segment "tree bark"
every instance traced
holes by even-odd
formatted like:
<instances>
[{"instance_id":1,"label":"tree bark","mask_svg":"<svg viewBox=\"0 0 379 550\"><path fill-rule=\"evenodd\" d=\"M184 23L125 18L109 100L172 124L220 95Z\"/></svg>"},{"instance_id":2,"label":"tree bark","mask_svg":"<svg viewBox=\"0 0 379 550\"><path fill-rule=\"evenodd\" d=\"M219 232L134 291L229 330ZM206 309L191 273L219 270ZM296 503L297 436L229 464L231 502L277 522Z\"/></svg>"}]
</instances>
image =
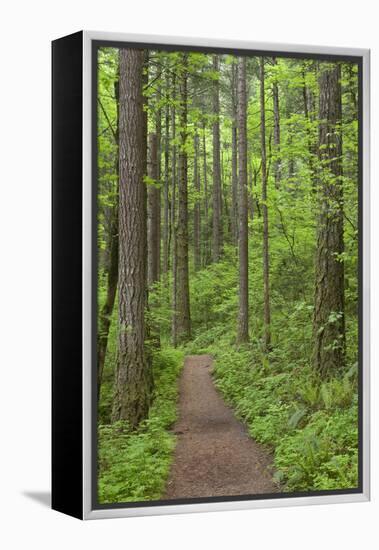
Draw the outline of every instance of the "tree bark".
<instances>
[{"instance_id":1,"label":"tree bark","mask_svg":"<svg viewBox=\"0 0 379 550\"><path fill-rule=\"evenodd\" d=\"M172 310L172 320L171 327L172 343L175 348L177 345L177 250L176 203L176 188L177 184L176 180L177 176L177 152L175 143L176 135L176 112L175 108L176 90L176 80L174 74L172 84L172 93L173 105L171 111L171 121L173 145L172 148L172 179L171 202L171 237L172 259L172 298L171 302Z\"/></svg>"},{"instance_id":2,"label":"tree bark","mask_svg":"<svg viewBox=\"0 0 379 550\"><path fill-rule=\"evenodd\" d=\"M149 287L158 281L159 275L159 247L158 243L159 239L159 195L160 191L157 187L158 171L158 152L157 147L158 143L156 134L151 133L148 137L148 154L147 173L148 177L154 180L155 184L149 184L147 190L147 228L148 272L148 283Z\"/></svg>"},{"instance_id":3,"label":"tree bark","mask_svg":"<svg viewBox=\"0 0 379 550\"><path fill-rule=\"evenodd\" d=\"M118 357L115 380L115 387L112 416L113 421L126 420L133 429L148 415L152 384L152 373L145 349L145 311L147 294L146 259L147 236L146 231L146 187L143 180L146 164L145 118L143 108L143 77L144 55L143 50L127 49L120 49L120 143L119 156L120 160L119 201L119 271L118 290L119 312Z\"/></svg>"},{"instance_id":4,"label":"tree bark","mask_svg":"<svg viewBox=\"0 0 379 550\"><path fill-rule=\"evenodd\" d=\"M212 231L213 239L212 246L212 258L215 263L220 260L222 248L222 222L221 218L222 214L221 209L222 196L221 185L220 156L220 119L219 81L218 79L213 82L213 93L212 97L213 105L213 183L213 204ZM215 54L213 57L213 70L217 72L219 71L219 57Z\"/></svg>"},{"instance_id":5,"label":"tree bark","mask_svg":"<svg viewBox=\"0 0 379 550\"><path fill-rule=\"evenodd\" d=\"M264 290L264 345L266 350L269 350L271 342L270 313L270 297L269 274L269 226L267 200L267 172L266 149L266 135L265 112L265 79L264 58L260 57L260 101L261 119L260 124L261 146L261 163L262 185L262 202L263 224L263 268Z\"/></svg>"},{"instance_id":6,"label":"tree bark","mask_svg":"<svg viewBox=\"0 0 379 550\"><path fill-rule=\"evenodd\" d=\"M165 107L165 142L164 157L164 185L163 226L163 263L162 270L165 276L169 270L169 223L170 211L169 188L169 176L170 144L170 115L169 104L167 103ZM167 76L166 87L166 93L168 93L169 87L169 79Z\"/></svg>"},{"instance_id":7,"label":"tree bark","mask_svg":"<svg viewBox=\"0 0 379 550\"><path fill-rule=\"evenodd\" d=\"M275 78L272 85L273 101L274 125L274 145L275 151L274 172L275 187L278 189L280 185L281 173L280 146L280 117L279 94L279 89L277 80ZM278 62L274 56L273 60L274 66Z\"/></svg>"},{"instance_id":8,"label":"tree bark","mask_svg":"<svg viewBox=\"0 0 379 550\"><path fill-rule=\"evenodd\" d=\"M204 205L203 228L202 232L203 234L203 265L204 267L208 265L210 260L210 253L209 249L210 233L209 209L208 198L208 184L207 161L206 136L206 129L205 120L203 120L203 142L202 146L203 160L203 175L204 197Z\"/></svg>"},{"instance_id":9,"label":"tree bark","mask_svg":"<svg viewBox=\"0 0 379 550\"><path fill-rule=\"evenodd\" d=\"M238 242L238 170L237 147L238 147L237 140L237 90L236 92L237 84L237 67L234 63L231 65L232 75L232 83L231 81L232 89L232 207L231 211L232 219L232 237L235 244Z\"/></svg>"},{"instance_id":10,"label":"tree bark","mask_svg":"<svg viewBox=\"0 0 379 550\"><path fill-rule=\"evenodd\" d=\"M247 158L247 162L248 170L247 174L248 188L248 213L250 220L254 220L254 188L253 190L254 182L253 157L252 153L248 153Z\"/></svg>"},{"instance_id":11,"label":"tree bark","mask_svg":"<svg viewBox=\"0 0 379 550\"><path fill-rule=\"evenodd\" d=\"M341 256L344 250L343 221L342 152L341 119L342 114L341 99L340 65L336 65L332 68L322 68L319 80L319 119L319 151L320 173L318 184L319 213L317 228L317 245L315 265L315 290L313 328L313 336L314 344L312 360L314 369L323 377L333 375L344 365L345 355L344 281L344 265Z\"/></svg>"},{"instance_id":12,"label":"tree bark","mask_svg":"<svg viewBox=\"0 0 379 550\"><path fill-rule=\"evenodd\" d=\"M188 341L191 337L190 318L189 277L188 250L188 164L186 145L188 132L187 125L187 98L188 62L188 54L184 53L181 56L181 61L180 96L180 138L179 161L178 210L177 247L177 296L176 300L177 320L177 341L180 343Z\"/></svg>"},{"instance_id":13,"label":"tree bark","mask_svg":"<svg viewBox=\"0 0 379 550\"><path fill-rule=\"evenodd\" d=\"M223 147L221 150L221 181L222 203L222 215L221 219L227 220L227 235L231 235L231 224L229 207L228 202L229 190L226 185L225 182L224 156ZM224 233L224 229L223 227L224 241L226 241L226 236Z\"/></svg>"},{"instance_id":14,"label":"tree bark","mask_svg":"<svg viewBox=\"0 0 379 550\"><path fill-rule=\"evenodd\" d=\"M194 235L193 233L194 241L194 270L197 271L200 269L201 265L200 235L201 223L200 196L200 176L198 164L199 152L199 137L196 131L194 138L194 188L197 195L195 200L194 209Z\"/></svg>"},{"instance_id":15,"label":"tree bark","mask_svg":"<svg viewBox=\"0 0 379 550\"><path fill-rule=\"evenodd\" d=\"M157 151L157 175L156 180L159 185L157 189L157 218L158 216L157 225L157 259L158 257L157 266L158 264L157 280L161 279L160 278L161 272L161 190L160 186L161 180L161 156L162 134L162 110L160 106L161 96L161 86L162 85L158 84L157 91L157 98L158 106L156 114L156 129Z\"/></svg>"},{"instance_id":16,"label":"tree bark","mask_svg":"<svg viewBox=\"0 0 379 550\"><path fill-rule=\"evenodd\" d=\"M248 291L248 212L247 189L247 104L246 81L246 57L240 57L238 65L238 155L239 177L239 237L238 241L239 249L239 315L238 322L237 339L240 344L249 341Z\"/></svg>"},{"instance_id":17,"label":"tree bark","mask_svg":"<svg viewBox=\"0 0 379 550\"><path fill-rule=\"evenodd\" d=\"M158 140L156 134L152 133L148 135L148 151L147 174L150 179L154 180L155 184L149 184L147 191L147 245L148 267L148 289L150 289L159 281L160 263L160 188L156 187L158 183L159 170L158 163ZM160 334L159 327L151 318L147 328L147 333L150 344L150 350L160 348Z\"/></svg>"},{"instance_id":18,"label":"tree bark","mask_svg":"<svg viewBox=\"0 0 379 550\"><path fill-rule=\"evenodd\" d=\"M303 80L303 98L304 114L307 124L306 128L309 156L308 164L310 173L311 181L311 186L312 192L317 193L317 183L315 180L315 160L318 154L318 150L317 143L312 143L312 138L311 123L313 120L311 113L313 113L314 109L313 102L313 95L311 90L307 87L305 77L305 68L302 72Z\"/></svg>"}]
</instances>

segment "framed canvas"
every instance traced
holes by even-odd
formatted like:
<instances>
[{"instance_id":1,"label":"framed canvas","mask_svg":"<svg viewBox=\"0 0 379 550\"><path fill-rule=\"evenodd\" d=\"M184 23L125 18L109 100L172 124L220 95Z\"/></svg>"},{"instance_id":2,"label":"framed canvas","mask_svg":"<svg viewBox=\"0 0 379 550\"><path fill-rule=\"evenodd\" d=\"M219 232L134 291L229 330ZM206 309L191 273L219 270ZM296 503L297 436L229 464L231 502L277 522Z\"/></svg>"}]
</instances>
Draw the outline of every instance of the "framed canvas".
<instances>
[{"instance_id":1,"label":"framed canvas","mask_svg":"<svg viewBox=\"0 0 379 550\"><path fill-rule=\"evenodd\" d=\"M369 51L361 49L106 33L84 31L53 41L53 146L53 299L52 508L83 519L325 503L355 502L369 500Z\"/></svg>"}]
</instances>

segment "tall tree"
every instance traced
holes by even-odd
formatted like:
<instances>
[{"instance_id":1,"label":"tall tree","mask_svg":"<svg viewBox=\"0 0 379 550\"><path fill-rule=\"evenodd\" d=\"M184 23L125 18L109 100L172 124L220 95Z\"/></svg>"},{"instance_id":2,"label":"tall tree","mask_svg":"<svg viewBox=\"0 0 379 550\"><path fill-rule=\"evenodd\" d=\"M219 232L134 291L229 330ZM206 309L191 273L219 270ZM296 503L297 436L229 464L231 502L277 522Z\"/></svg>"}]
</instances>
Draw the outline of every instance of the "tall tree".
<instances>
[{"instance_id":1,"label":"tall tree","mask_svg":"<svg viewBox=\"0 0 379 550\"><path fill-rule=\"evenodd\" d=\"M213 231L212 256L214 263L220 260L222 248L222 199L221 179L220 158L220 104L219 63L219 55L213 55L213 69L218 76L213 83L213 93L212 97L213 115L213 190L212 194L213 198L213 214L212 223Z\"/></svg>"},{"instance_id":2,"label":"tall tree","mask_svg":"<svg viewBox=\"0 0 379 550\"><path fill-rule=\"evenodd\" d=\"M248 150L247 157L247 165L248 199L248 214L250 219L253 220L254 218L254 169L253 154L251 150Z\"/></svg>"},{"instance_id":3,"label":"tall tree","mask_svg":"<svg viewBox=\"0 0 379 550\"><path fill-rule=\"evenodd\" d=\"M208 192L208 181L207 158L206 135L206 129L205 116L203 116L202 139L203 167L203 185L204 207L202 236L203 248L203 264L204 268L209 263L210 259L209 243L210 237L209 213Z\"/></svg>"},{"instance_id":4,"label":"tall tree","mask_svg":"<svg viewBox=\"0 0 379 550\"><path fill-rule=\"evenodd\" d=\"M150 132L148 139L147 173L149 180L147 191L147 256L148 260L147 273L148 287L150 288L159 281L160 266L160 189L158 186L159 168L158 159L158 138L156 134ZM147 326L148 338L151 344L150 349L160 347L160 333L158 324L151 319ZM149 311L151 311L150 297L149 299Z\"/></svg>"},{"instance_id":5,"label":"tall tree","mask_svg":"<svg viewBox=\"0 0 379 550\"><path fill-rule=\"evenodd\" d=\"M147 292L146 261L147 236L146 231L146 190L144 179L146 164L146 149L145 120L143 105L143 81L144 51L135 49L120 49L120 96L119 119L120 123L119 152L120 165L119 170L119 240L118 314L119 320L118 347L118 357L116 369L114 398L112 416L113 420L126 420L132 428L136 428L141 420L147 417L149 408L152 383L152 373L145 349L145 312Z\"/></svg>"},{"instance_id":6,"label":"tall tree","mask_svg":"<svg viewBox=\"0 0 379 550\"><path fill-rule=\"evenodd\" d=\"M222 215L221 221L223 224L223 219L224 217L228 224L227 227L227 233L231 236L231 225L230 221L229 202L229 191L225 183L225 178L224 155L224 146L221 149L221 178L222 206L221 211L225 213L225 216Z\"/></svg>"},{"instance_id":7,"label":"tall tree","mask_svg":"<svg viewBox=\"0 0 379 550\"><path fill-rule=\"evenodd\" d=\"M194 208L194 223L193 236L194 258L194 267L195 271L199 270L201 266L201 253L200 246L201 224L200 194L200 184L199 159L199 136L197 130L194 137L194 187L196 194Z\"/></svg>"},{"instance_id":8,"label":"tall tree","mask_svg":"<svg viewBox=\"0 0 379 550\"><path fill-rule=\"evenodd\" d=\"M167 275L169 268L169 254L170 216L169 182L170 142L170 106L168 101L166 101L165 110L165 128L164 151L164 177L163 220L163 264L162 268L163 274ZM166 96L168 96L170 82L169 75L167 72L166 79L166 84L165 88Z\"/></svg>"},{"instance_id":9,"label":"tall tree","mask_svg":"<svg viewBox=\"0 0 379 550\"><path fill-rule=\"evenodd\" d=\"M231 210L232 228L232 237L234 242L237 243L238 239L238 168L237 149L238 145L237 140L237 67L236 63L231 63L231 80L232 102L232 206Z\"/></svg>"},{"instance_id":10,"label":"tall tree","mask_svg":"<svg viewBox=\"0 0 379 550\"><path fill-rule=\"evenodd\" d=\"M176 221L177 217L176 208L177 199L176 195L177 185L177 148L175 143L176 137L176 111L175 107L176 95L176 77L174 72L172 79L172 101L171 116L172 138L172 173L171 204L171 236L172 258L172 298L171 302L172 312L171 333L173 346L176 347L177 343L177 232Z\"/></svg>"},{"instance_id":11,"label":"tall tree","mask_svg":"<svg viewBox=\"0 0 379 550\"><path fill-rule=\"evenodd\" d=\"M278 81L275 75L272 85L273 103L274 125L274 141L275 151L274 172L275 186L279 189L281 174L280 145L280 115L279 94L279 90ZM273 59L274 68L277 64L277 61L275 57Z\"/></svg>"},{"instance_id":12,"label":"tall tree","mask_svg":"<svg viewBox=\"0 0 379 550\"><path fill-rule=\"evenodd\" d=\"M238 64L238 155L239 177L239 237L238 241L239 257L239 311L237 337L239 343L243 343L249 341L248 288L248 212L247 187L247 102L246 79L246 57L240 57Z\"/></svg>"},{"instance_id":13,"label":"tall tree","mask_svg":"<svg viewBox=\"0 0 379 550\"><path fill-rule=\"evenodd\" d=\"M189 279L188 244L188 168L187 147L188 127L187 129L188 92L187 88L188 82L188 53L181 54L179 91L180 95L180 137L179 160L178 201L178 211L177 240L176 244L177 252L177 286L176 309L176 322L177 338L178 342L184 342L190 339L191 335L190 316Z\"/></svg>"},{"instance_id":14,"label":"tall tree","mask_svg":"<svg viewBox=\"0 0 379 550\"><path fill-rule=\"evenodd\" d=\"M312 125L314 117L314 97L311 89L307 86L306 77L306 70L310 71L309 62L305 62L302 71L303 87L302 85L304 114L306 122L306 127L308 150L308 163L311 180L311 187L313 192L317 192L317 183L315 180L315 159L317 158L318 152L317 140L312 138ZM315 71L314 65L312 63L311 70Z\"/></svg>"},{"instance_id":15,"label":"tall tree","mask_svg":"<svg viewBox=\"0 0 379 550\"><path fill-rule=\"evenodd\" d=\"M147 190L147 239L148 261L148 282L149 286L157 282L159 277L159 221L159 212L160 208L159 199L160 190L158 187L158 144L157 134L151 133L148 136L148 151L147 174L150 179Z\"/></svg>"},{"instance_id":16,"label":"tall tree","mask_svg":"<svg viewBox=\"0 0 379 550\"><path fill-rule=\"evenodd\" d=\"M261 158L262 190L263 235L263 267L264 289L264 341L265 349L268 350L270 346L271 340L270 317L270 297L269 274L269 225L267 199L267 170L266 147L266 133L265 110L265 62L264 57L260 57L260 118Z\"/></svg>"},{"instance_id":17,"label":"tall tree","mask_svg":"<svg viewBox=\"0 0 379 550\"><path fill-rule=\"evenodd\" d=\"M158 205L157 210L157 254L158 264L157 280L160 280L161 268L161 189L160 185L161 177L161 165L162 127L162 118L161 97L162 97L160 80L158 79L156 98L157 105L156 114L156 131L157 153L157 175L156 180L158 184L157 191L157 201ZM157 78L159 79L160 75L157 68Z\"/></svg>"},{"instance_id":18,"label":"tall tree","mask_svg":"<svg viewBox=\"0 0 379 550\"><path fill-rule=\"evenodd\" d=\"M319 213L317 228L317 244L315 264L315 288L313 330L313 366L321 376L326 377L333 374L344 365L345 351L344 285L344 267L342 255L344 248L342 158L341 118L342 114L341 99L340 65L321 67L319 81L319 156L320 168L318 182Z\"/></svg>"}]
</instances>

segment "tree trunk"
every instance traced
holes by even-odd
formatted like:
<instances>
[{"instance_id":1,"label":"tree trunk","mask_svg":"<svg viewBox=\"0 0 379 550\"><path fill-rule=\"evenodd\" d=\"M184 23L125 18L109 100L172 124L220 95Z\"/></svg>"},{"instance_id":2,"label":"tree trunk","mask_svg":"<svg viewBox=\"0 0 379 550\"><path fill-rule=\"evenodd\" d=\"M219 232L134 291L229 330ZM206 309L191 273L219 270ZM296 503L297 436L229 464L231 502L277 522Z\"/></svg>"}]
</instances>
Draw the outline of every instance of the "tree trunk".
<instances>
[{"instance_id":1,"label":"tree trunk","mask_svg":"<svg viewBox=\"0 0 379 550\"><path fill-rule=\"evenodd\" d=\"M229 205L228 203L229 191L225 183L224 157L223 150L221 152L221 179L222 201L222 210L224 214L221 219L227 220L227 235L231 235L232 231L231 230L231 225ZM223 228L223 234L225 229ZM225 233L224 236L225 238Z\"/></svg>"},{"instance_id":2,"label":"tree trunk","mask_svg":"<svg viewBox=\"0 0 379 550\"><path fill-rule=\"evenodd\" d=\"M343 221L342 142L340 122L342 113L341 100L340 65L336 65L332 68L322 69L319 79L320 96L319 101L319 159L322 171L318 183L319 212L317 228L317 245L315 265L315 292L313 326L313 336L314 344L312 360L314 369L323 377L333 375L344 365L345 353L344 285L344 265L341 256L344 250Z\"/></svg>"},{"instance_id":3,"label":"tree trunk","mask_svg":"<svg viewBox=\"0 0 379 550\"><path fill-rule=\"evenodd\" d=\"M167 102L165 109L165 133L164 166L164 202L163 209L164 213L163 228L163 268L162 270L164 275L168 274L169 268L169 219L170 213L169 190L169 168L170 134L169 136L170 128L170 114L169 105ZM166 89L166 93L168 93L169 87L169 80L167 76Z\"/></svg>"},{"instance_id":4,"label":"tree trunk","mask_svg":"<svg viewBox=\"0 0 379 550\"><path fill-rule=\"evenodd\" d=\"M115 380L115 389L112 416L113 421L126 420L133 429L148 415L152 383L151 368L145 350L145 312L147 292L146 285L146 248L147 244L146 225L146 188L143 180L146 164L145 118L143 108L143 77L144 55L143 50L120 49L120 143L119 156L120 160L119 201L119 269L118 292L119 312L118 357Z\"/></svg>"},{"instance_id":5,"label":"tree trunk","mask_svg":"<svg viewBox=\"0 0 379 550\"><path fill-rule=\"evenodd\" d=\"M247 158L248 160L247 164L248 168L247 176L248 186L248 213L250 220L254 220L254 188L253 190L254 182L254 176L253 157L252 153L248 154Z\"/></svg>"},{"instance_id":6,"label":"tree trunk","mask_svg":"<svg viewBox=\"0 0 379 550\"><path fill-rule=\"evenodd\" d=\"M203 228L202 232L203 234L203 265L204 267L208 265L210 260L209 242L210 238L210 226L209 215L208 192L207 155L206 142L206 132L205 119L203 122L203 145L202 149L203 155L203 175L204 197L204 205Z\"/></svg>"},{"instance_id":7,"label":"tree trunk","mask_svg":"<svg viewBox=\"0 0 379 550\"><path fill-rule=\"evenodd\" d=\"M195 271L199 270L201 266L200 236L201 222L200 197L200 177L198 164L199 150L199 137L196 131L194 138L194 188L197 196L196 196L194 208L194 267Z\"/></svg>"},{"instance_id":8,"label":"tree trunk","mask_svg":"<svg viewBox=\"0 0 379 550\"><path fill-rule=\"evenodd\" d=\"M177 341L180 343L188 341L191 337L190 320L189 279L188 250L188 175L186 143L188 131L187 128L187 90L188 68L188 54L185 53L181 55L182 62L180 84L180 135L179 168L178 205L177 253L177 297L176 301L177 319Z\"/></svg>"},{"instance_id":9,"label":"tree trunk","mask_svg":"<svg viewBox=\"0 0 379 550\"><path fill-rule=\"evenodd\" d=\"M248 221L247 186L247 104L246 81L246 57L240 57L238 67L238 155L239 177L239 237L238 241L239 249L239 315L238 322L237 339L240 344L249 341L248 291Z\"/></svg>"},{"instance_id":10,"label":"tree trunk","mask_svg":"<svg viewBox=\"0 0 379 550\"><path fill-rule=\"evenodd\" d=\"M264 345L266 350L269 350L271 342L270 321L270 298L269 275L269 226L267 200L267 173L266 150L265 105L265 82L264 57L260 58L260 96L261 118L260 130L261 138L261 163L262 185L262 202L263 224L263 267L264 289Z\"/></svg>"},{"instance_id":11,"label":"tree trunk","mask_svg":"<svg viewBox=\"0 0 379 550\"><path fill-rule=\"evenodd\" d=\"M212 254L212 258L215 263L220 260L222 248L222 235L221 204L222 200L220 162L220 122L219 118L220 114L219 87L219 80L215 80L213 83L213 94L212 98L213 102L213 114L214 118L213 125L213 216L212 220L213 231ZM213 55L213 70L217 72L219 71L219 59L217 55Z\"/></svg>"},{"instance_id":12,"label":"tree trunk","mask_svg":"<svg viewBox=\"0 0 379 550\"><path fill-rule=\"evenodd\" d=\"M357 97L357 88L356 84L355 79L356 78L354 73L353 64L346 64L346 69L348 74L347 79L348 77L348 86L349 94L351 99L353 110L353 115L352 119L355 120L357 117L358 104Z\"/></svg>"},{"instance_id":13,"label":"tree trunk","mask_svg":"<svg viewBox=\"0 0 379 550\"><path fill-rule=\"evenodd\" d=\"M172 343L175 348L177 345L177 238L176 215L176 199L177 155L175 142L176 134L176 113L175 109L176 89L176 80L174 74L172 84L172 105L171 116L172 138L173 142L172 151L172 183L171 206L171 237L172 259L172 311L172 321L171 325Z\"/></svg>"},{"instance_id":14,"label":"tree trunk","mask_svg":"<svg viewBox=\"0 0 379 550\"><path fill-rule=\"evenodd\" d=\"M161 180L161 159L162 125L162 110L159 105L156 114L156 129L157 151L157 173L156 180L159 185L157 189L157 235L157 264L158 268L157 275L157 280L161 279L160 278L161 270L161 190L160 186ZM161 100L161 87L158 83L157 94L157 98L158 106Z\"/></svg>"},{"instance_id":15,"label":"tree trunk","mask_svg":"<svg viewBox=\"0 0 379 550\"><path fill-rule=\"evenodd\" d=\"M147 191L147 246L148 268L148 288L150 288L159 281L160 253L160 189L156 186L159 174L158 171L158 140L156 134L152 133L148 135L148 151L147 174L150 179L154 180L155 184L149 184ZM150 350L160 348L160 335L159 326L151 320L150 321L147 328L148 338L150 342Z\"/></svg>"},{"instance_id":16,"label":"tree trunk","mask_svg":"<svg viewBox=\"0 0 379 550\"><path fill-rule=\"evenodd\" d=\"M317 144L312 143L312 135L311 126L312 118L311 113L314 110L313 105L313 95L310 89L307 87L305 77L305 68L302 72L303 80L303 99L304 113L307 125L306 126L307 137L309 156L308 164L310 173L311 181L311 186L312 192L316 193L317 189L317 183L315 180L315 159L317 156Z\"/></svg>"},{"instance_id":17,"label":"tree trunk","mask_svg":"<svg viewBox=\"0 0 379 550\"><path fill-rule=\"evenodd\" d=\"M234 62L231 67L232 73L231 85L232 87L232 206L231 210L232 222L232 238L234 243L237 244L238 240L238 170L237 147L238 147L237 140L237 67Z\"/></svg>"},{"instance_id":18,"label":"tree trunk","mask_svg":"<svg viewBox=\"0 0 379 550\"><path fill-rule=\"evenodd\" d=\"M149 287L158 281L159 275L159 248L158 244L159 236L159 195L160 191L157 187L158 171L158 165L157 134L149 134L148 139L148 153L147 174L150 179L154 180L155 184L149 184L147 190L147 228L148 272L148 283Z\"/></svg>"},{"instance_id":19,"label":"tree trunk","mask_svg":"<svg viewBox=\"0 0 379 550\"><path fill-rule=\"evenodd\" d=\"M278 83L275 77L272 85L273 101L274 125L274 145L275 151L274 172L275 187L278 189L280 185L281 173L280 146L280 117L279 96L279 92ZM273 60L274 66L278 62L274 56Z\"/></svg>"}]
</instances>

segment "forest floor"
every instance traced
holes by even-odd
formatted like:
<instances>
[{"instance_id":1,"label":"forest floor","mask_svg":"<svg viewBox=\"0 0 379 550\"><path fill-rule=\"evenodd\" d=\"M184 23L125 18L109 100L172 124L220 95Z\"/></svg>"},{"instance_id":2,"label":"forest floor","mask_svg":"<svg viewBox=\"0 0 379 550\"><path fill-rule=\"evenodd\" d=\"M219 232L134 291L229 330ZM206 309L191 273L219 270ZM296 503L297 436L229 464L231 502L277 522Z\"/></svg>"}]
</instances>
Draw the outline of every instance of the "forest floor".
<instances>
[{"instance_id":1,"label":"forest floor","mask_svg":"<svg viewBox=\"0 0 379 550\"><path fill-rule=\"evenodd\" d=\"M186 357L180 383L179 406L179 417L173 429L178 438L174 458L163 499L187 498L274 493L280 491L272 479L272 461L268 452L250 437L244 425L236 419L233 412L224 402L214 385L212 377L213 359L211 355L196 355Z\"/></svg>"}]
</instances>

